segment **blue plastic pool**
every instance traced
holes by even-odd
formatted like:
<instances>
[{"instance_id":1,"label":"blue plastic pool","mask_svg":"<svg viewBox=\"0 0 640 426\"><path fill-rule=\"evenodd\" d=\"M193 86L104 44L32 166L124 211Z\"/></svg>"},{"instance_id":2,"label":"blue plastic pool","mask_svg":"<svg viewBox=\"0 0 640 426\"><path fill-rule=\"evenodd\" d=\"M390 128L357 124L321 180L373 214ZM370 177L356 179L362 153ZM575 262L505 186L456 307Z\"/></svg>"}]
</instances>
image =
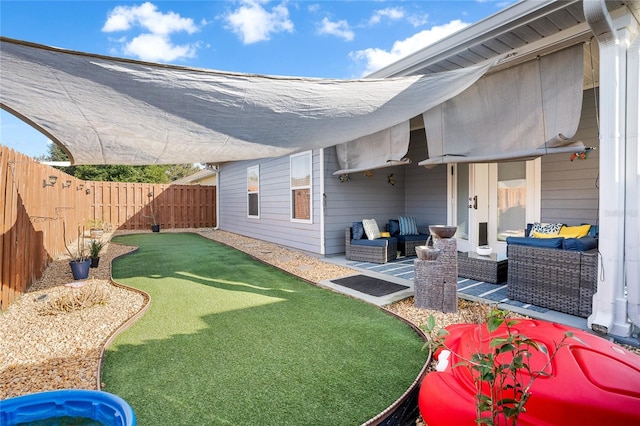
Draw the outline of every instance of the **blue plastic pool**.
<instances>
[{"instance_id":1,"label":"blue plastic pool","mask_svg":"<svg viewBox=\"0 0 640 426\"><path fill-rule=\"evenodd\" d=\"M50 425L65 424L63 420L59 421L55 419L87 419L87 424L101 424L107 426L136 426L136 420L133 410L127 402L118 396L103 391L83 390L69 390L50 391L25 395L0 401L0 425L11 426L39 422Z\"/></svg>"}]
</instances>

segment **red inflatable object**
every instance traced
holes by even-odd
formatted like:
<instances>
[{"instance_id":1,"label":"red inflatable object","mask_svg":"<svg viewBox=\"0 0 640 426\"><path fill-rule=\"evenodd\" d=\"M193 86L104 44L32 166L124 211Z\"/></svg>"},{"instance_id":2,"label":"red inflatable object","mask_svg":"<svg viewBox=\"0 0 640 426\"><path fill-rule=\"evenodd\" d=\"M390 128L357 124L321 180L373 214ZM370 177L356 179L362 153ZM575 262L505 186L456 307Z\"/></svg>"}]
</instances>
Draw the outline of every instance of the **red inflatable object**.
<instances>
[{"instance_id":1,"label":"red inflatable object","mask_svg":"<svg viewBox=\"0 0 640 426\"><path fill-rule=\"evenodd\" d=\"M531 388L532 395L525 405L526 411L519 416L518 425L640 425L640 357L604 339L584 331L544 321L530 320L520 320L512 329L536 341L543 350L533 352L529 364L534 372L542 369L548 361L549 356L568 330L575 336L566 340L567 347L562 347L544 371L550 375L537 377ZM476 391L469 368L465 366L452 367L463 359L470 359L473 353L487 352L490 341L495 337L506 336L506 327L499 328L493 335L489 335L486 326L481 327L476 324L458 324L447 327L449 334L444 342L452 350L447 367L442 372L433 372L426 375L421 385L418 402L422 417L429 426L448 425L474 425L476 420L475 397Z\"/></svg>"}]
</instances>

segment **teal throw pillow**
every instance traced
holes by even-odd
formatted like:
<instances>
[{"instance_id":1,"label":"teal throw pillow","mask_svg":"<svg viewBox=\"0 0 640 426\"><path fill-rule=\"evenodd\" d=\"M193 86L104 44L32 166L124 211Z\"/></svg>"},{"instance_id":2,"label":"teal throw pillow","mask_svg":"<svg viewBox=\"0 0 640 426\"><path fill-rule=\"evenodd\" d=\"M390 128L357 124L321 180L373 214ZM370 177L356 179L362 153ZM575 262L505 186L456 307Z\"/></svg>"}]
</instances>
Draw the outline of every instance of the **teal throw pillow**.
<instances>
[{"instance_id":1,"label":"teal throw pillow","mask_svg":"<svg viewBox=\"0 0 640 426\"><path fill-rule=\"evenodd\" d=\"M419 233L418 231L415 217L404 217L400 216L398 218L400 230L400 235L418 235Z\"/></svg>"},{"instance_id":2,"label":"teal throw pillow","mask_svg":"<svg viewBox=\"0 0 640 426\"><path fill-rule=\"evenodd\" d=\"M361 239L363 238L364 234L364 228L362 222L353 222L352 227L352 239L356 240Z\"/></svg>"}]
</instances>

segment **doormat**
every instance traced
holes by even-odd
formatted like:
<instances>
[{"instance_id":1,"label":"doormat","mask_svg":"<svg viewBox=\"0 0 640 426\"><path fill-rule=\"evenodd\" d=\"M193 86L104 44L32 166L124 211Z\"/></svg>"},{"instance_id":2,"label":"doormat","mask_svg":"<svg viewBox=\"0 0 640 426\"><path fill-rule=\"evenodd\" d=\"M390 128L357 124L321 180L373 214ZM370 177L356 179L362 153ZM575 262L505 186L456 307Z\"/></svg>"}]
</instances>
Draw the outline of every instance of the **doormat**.
<instances>
[{"instance_id":1,"label":"doormat","mask_svg":"<svg viewBox=\"0 0 640 426\"><path fill-rule=\"evenodd\" d=\"M333 283L367 294L372 296L379 297L403 290L407 289L410 287L363 275L356 275L348 277L332 280Z\"/></svg>"}]
</instances>

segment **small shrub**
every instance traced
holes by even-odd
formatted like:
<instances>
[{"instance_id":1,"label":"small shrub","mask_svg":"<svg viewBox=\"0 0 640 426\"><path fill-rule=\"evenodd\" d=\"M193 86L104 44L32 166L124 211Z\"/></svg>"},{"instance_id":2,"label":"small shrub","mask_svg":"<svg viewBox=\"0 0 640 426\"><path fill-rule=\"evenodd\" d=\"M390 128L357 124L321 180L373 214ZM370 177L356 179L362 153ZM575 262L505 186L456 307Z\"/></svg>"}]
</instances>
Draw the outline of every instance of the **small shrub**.
<instances>
[{"instance_id":1,"label":"small shrub","mask_svg":"<svg viewBox=\"0 0 640 426\"><path fill-rule=\"evenodd\" d=\"M90 242L89 248L90 258L94 259L99 258L100 253L102 249L107 244L101 240L95 239Z\"/></svg>"},{"instance_id":2,"label":"small shrub","mask_svg":"<svg viewBox=\"0 0 640 426\"><path fill-rule=\"evenodd\" d=\"M108 298L103 290L97 285L93 284L85 287L70 289L70 291L56 298L49 301L43 308L41 313L44 315L54 315L62 313L67 313L92 307L96 305L105 304Z\"/></svg>"},{"instance_id":3,"label":"small shrub","mask_svg":"<svg viewBox=\"0 0 640 426\"><path fill-rule=\"evenodd\" d=\"M445 340L448 333L445 329L436 329L435 319L431 315L426 324L421 327L429 333L431 339L424 345L434 352L439 349L449 350L462 360L453 366L453 368L465 367L470 370L476 390L476 424L481 425L516 425L520 414L526 412L525 405L531 395L530 390L536 378L547 375L545 371L557 353L565 345L564 341L574 335L568 331L549 355L549 361L538 371L532 370L529 361L533 351L546 350L538 345L536 341L518 332L513 326L518 323L518 320L508 318L508 312L494 308L486 318L486 328L491 336L501 326L505 327L506 335L493 337L486 352L481 350L471 355L471 359L466 359L445 344ZM479 309L475 314L483 312Z\"/></svg>"}]
</instances>

